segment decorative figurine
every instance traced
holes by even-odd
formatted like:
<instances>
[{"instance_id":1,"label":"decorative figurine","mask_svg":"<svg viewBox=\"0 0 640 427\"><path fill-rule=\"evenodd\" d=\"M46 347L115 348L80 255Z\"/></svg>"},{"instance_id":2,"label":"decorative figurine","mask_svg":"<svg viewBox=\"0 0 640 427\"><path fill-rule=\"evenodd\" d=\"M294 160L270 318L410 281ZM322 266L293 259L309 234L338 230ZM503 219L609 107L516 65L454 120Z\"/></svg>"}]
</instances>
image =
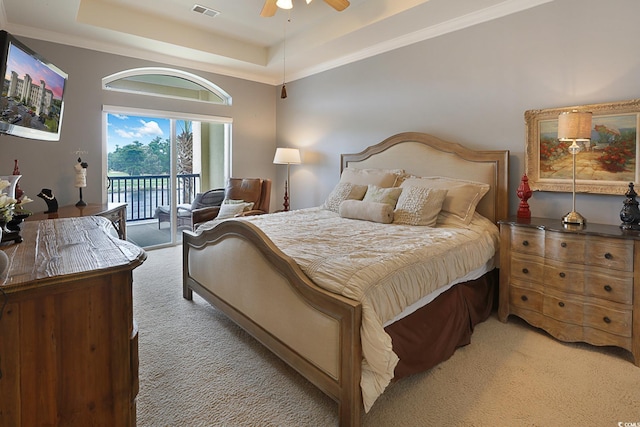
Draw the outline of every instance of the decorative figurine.
<instances>
[{"instance_id":1,"label":"decorative figurine","mask_svg":"<svg viewBox=\"0 0 640 427\"><path fill-rule=\"evenodd\" d=\"M532 191L528 184L528 178L525 173L522 177L521 182L518 188L516 193L519 199L521 200L518 209L517 214L517 218L522 219L531 219L531 213L527 201L532 195Z\"/></svg>"},{"instance_id":2,"label":"decorative figurine","mask_svg":"<svg viewBox=\"0 0 640 427\"><path fill-rule=\"evenodd\" d=\"M82 207L86 206L86 202L83 201L82 188L87 186L86 180L86 176L88 164L82 160L79 156L76 164L74 167L76 173L75 180L75 185L79 190L79 194L80 200L76 204L77 207Z\"/></svg>"},{"instance_id":3,"label":"decorative figurine","mask_svg":"<svg viewBox=\"0 0 640 427\"><path fill-rule=\"evenodd\" d=\"M620 228L624 230L640 230L640 210L638 207L639 202L636 199L637 194L634 189L634 184L631 182L628 189L625 194L626 198L623 203L623 207L620 213L620 218L622 221Z\"/></svg>"},{"instance_id":4,"label":"decorative figurine","mask_svg":"<svg viewBox=\"0 0 640 427\"><path fill-rule=\"evenodd\" d=\"M48 209L43 213L54 213L58 211L58 202L56 198L51 189L43 188L37 196L43 199L47 204Z\"/></svg>"},{"instance_id":5,"label":"decorative figurine","mask_svg":"<svg viewBox=\"0 0 640 427\"><path fill-rule=\"evenodd\" d=\"M20 187L17 181L16 180L15 192L15 196L14 194L15 199L20 200L22 197L24 193L22 189L20 189ZM15 159L14 162L14 169L12 174L14 175L21 176L17 159Z\"/></svg>"}]
</instances>

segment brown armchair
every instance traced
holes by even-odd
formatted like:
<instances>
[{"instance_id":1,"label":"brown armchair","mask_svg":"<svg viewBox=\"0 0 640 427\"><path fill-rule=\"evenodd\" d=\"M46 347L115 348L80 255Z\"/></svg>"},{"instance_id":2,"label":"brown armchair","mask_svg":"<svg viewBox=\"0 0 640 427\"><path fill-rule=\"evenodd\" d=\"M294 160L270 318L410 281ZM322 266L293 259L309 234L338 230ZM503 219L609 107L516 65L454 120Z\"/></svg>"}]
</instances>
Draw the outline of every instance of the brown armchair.
<instances>
[{"instance_id":1,"label":"brown armchair","mask_svg":"<svg viewBox=\"0 0 640 427\"><path fill-rule=\"evenodd\" d=\"M264 214L269 213L269 209L271 194L271 179L249 178L229 178L226 186L224 190L224 199L229 200L240 200L253 203L253 208L236 216L243 216ZM215 219L220 211L220 206L213 206L194 210L192 215L193 221L193 229L198 224L210 220Z\"/></svg>"},{"instance_id":2,"label":"brown armchair","mask_svg":"<svg viewBox=\"0 0 640 427\"><path fill-rule=\"evenodd\" d=\"M221 205L225 196L225 189L220 188L209 190L203 193L198 193L191 204L179 204L177 207L177 228L184 228L193 229L194 225L193 216L200 209L204 209ZM154 217L158 219L158 228L160 228L162 222L170 222L170 207L167 205L157 206Z\"/></svg>"}]
</instances>

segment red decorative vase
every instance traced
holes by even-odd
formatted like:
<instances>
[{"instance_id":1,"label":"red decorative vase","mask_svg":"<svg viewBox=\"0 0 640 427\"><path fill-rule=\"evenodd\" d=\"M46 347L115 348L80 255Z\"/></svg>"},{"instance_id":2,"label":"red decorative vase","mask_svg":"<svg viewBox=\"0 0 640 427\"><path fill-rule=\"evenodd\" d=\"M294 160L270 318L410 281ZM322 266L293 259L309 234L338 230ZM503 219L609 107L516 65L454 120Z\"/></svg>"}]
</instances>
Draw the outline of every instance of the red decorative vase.
<instances>
[{"instance_id":1,"label":"red decorative vase","mask_svg":"<svg viewBox=\"0 0 640 427\"><path fill-rule=\"evenodd\" d=\"M521 182L518 188L516 193L519 199L521 200L519 206L517 213L517 218L527 219L531 219L531 213L527 201L532 195L532 191L528 184L528 178L525 173L522 177Z\"/></svg>"}]
</instances>

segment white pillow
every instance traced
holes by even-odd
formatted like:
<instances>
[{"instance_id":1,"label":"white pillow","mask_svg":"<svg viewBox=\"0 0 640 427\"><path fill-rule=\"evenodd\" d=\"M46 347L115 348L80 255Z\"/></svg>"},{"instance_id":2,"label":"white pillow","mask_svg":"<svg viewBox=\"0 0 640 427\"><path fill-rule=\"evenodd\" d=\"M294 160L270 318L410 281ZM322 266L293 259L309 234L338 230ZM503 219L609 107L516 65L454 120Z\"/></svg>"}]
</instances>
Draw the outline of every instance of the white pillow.
<instances>
[{"instance_id":1,"label":"white pillow","mask_svg":"<svg viewBox=\"0 0 640 427\"><path fill-rule=\"evenodd\" d=\"M340 204L345 200L353 199L356 200L361 200L367 191L367 186L354 184L347 182L339 182L327 198L322 208L338 213Z\"/></svg>"},{"instance_id":2,"label":"white pillow","mask_svg":"<svg viewBox=\"0 0 640 427\"><path fill-rule=\"evenodd\" d=\"M245 203L225 204L223 203L220 207L220 209L216 219L226 219L235 217L239 214L243 213L245 207Z\"/></svg>"},{"instance_id":3,"label":"white pillow","mask_svg":"<svg viewBox=\"0 0 640 427\"><path fill-rule=\"evenodd\" d=\"M370 221L379 223L390 224L393 220L394 214L392 206L386 203L367 202L358 200L344 200L339 207L339 213L341 217L345 218Z\"/></svg>"},{"instance_id":4,"label":"white pillow","mask_svg":"<svg viewBox=\"0 0 640 427\"><path fill-rule=\"evenodd\" d=\"M403 189L398 187L388 188L384 188L374 185L369 184L367 190L364 196L363 201L368 202L381 203L385 203L390 205L394 208Z\"/></svg>"},{"instance_id":5,"label":"white pillow","mask_svg":"<svg viewBox=\"0 0 640 427\"><path fill-rule=\"evenodd\" d=\"M434 227L436 223L448 190L410 186L405 186L403 189L396 206L393 223L400 224Z\"/></svg>"},{"instance_id":6,"label":"white pillow","mask_svg":"<svg viewBox=\"0 0 640 427\"><path fill-rule=\"evenodd\" d=\"M244 206L244 211L248 211L252 209L255 203L251 202L245 202L244 200L224 199L222 203L223 204L243 204Z\"/></svg>"},{"instance_id":7,"label":"white pillow","mask_svg":"<svg viewBox=\"0 0 640 427\"><path fill-rule=\"evenodd\" d=\"M375 185L386 188L392 187L395 185L397 178L405 172L400 169L363 169L348 167L342 171L340 182L349 182L353 184L364 185Z\"/></svg>"},{"instance_id":8,"label":"white pillow","mask_svg":"<svg viewBox=\"0 0 640 427\"><path fill-rule=\"evenodd\" d=\"M485 194L489 191L489 184L477 182L444 177L413 177L407 179L401 184L401 188L413 186L428 188L444 189L448 190L442 206L442 211L451 213L466 224L470 224L477 205Z\"/></svg>"}]
</instances>

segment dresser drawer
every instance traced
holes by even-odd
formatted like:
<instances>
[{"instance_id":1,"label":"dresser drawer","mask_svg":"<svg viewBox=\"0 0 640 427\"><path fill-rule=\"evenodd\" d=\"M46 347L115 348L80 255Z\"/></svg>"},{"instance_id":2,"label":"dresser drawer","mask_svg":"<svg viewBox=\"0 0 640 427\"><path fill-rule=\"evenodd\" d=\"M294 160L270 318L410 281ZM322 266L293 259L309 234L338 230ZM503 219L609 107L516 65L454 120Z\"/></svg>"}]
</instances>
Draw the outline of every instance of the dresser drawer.
<instances>
[{"instance_id":1,"label":"dresser drawer","mask_svg":"<svg viewBox=\"0 0 640 427\"><path fill-rule=\"evenodd\" d=\"M516 253L512 253L510 267L511 277L531 281L542 282L544 267L544 260L538 257L528 256Z\"/></svg>"},{"instance_id":2,"label":"dresser drawer","mask_svg":"<svg viewBox=\"0 0 640 427\"><path fill-rule=\"evenodd\" d=\"M542 291L535 288L521 286L511 283L509 290L509 300L511 305L517 307L522 308L540 313L543 313L543 309L544 295Z\"/></svg>"},{"instance_id":3,"label":"dresser drawer","mask_svg":"<svg viewBox=\"0 0 640 427\"><path fill-rule=\"evenodd\" d=\"M632 241L616 239L608 239L590 236L587 242L585 257L585 263L591 265L604 267L622 271L633 272L633 254L634 246Z\"/></svg>"},{"instance_id":4,"label":"dresser drawer","mask_svg":"<svg viewBox=\"0 0 640 427\"><path fill-rule=\"evenodd\" d=\"M563 263L551 260L547 260L544 270L543 280L545 285L559 290L565 292L582 295L584 293L585 273L583 266L576 264Z\"/></svg>"},{"instance_id":5,"label":"dresser drawer","mask_svg":"<svg viewBox=\"0 0 640 427\"><path fill-rule=\"evenodd\" d=\"M585 296L596 297L615 302L626 304L632 304L633 300L633 274L629 272L617 272L616 275L606 274L606 270L602 272L589 271L585 275L584 292Z\"/></svg>"},{"instance_id":6,"label":"dresser drawer","mask_svg":"<svg viewBox=\"0 0 640 427\"><path fill-rule=\"evenodd\" d=\"M545 258L557 260L563 262L583 264L585 261L585 241L584 237L565 233L547 232L545 236Z\"/></svg>"},{"instance_id":7,"label":"dresser drawer","mask_svg":"<svg viewBox=\"0 0 640 427\"><path fill-rule=\"evenodd\" d=\"M512 227L511 230L511 249L512 251L535 256L544 256L544 231Z\"/></svg>"}]
</instances>

